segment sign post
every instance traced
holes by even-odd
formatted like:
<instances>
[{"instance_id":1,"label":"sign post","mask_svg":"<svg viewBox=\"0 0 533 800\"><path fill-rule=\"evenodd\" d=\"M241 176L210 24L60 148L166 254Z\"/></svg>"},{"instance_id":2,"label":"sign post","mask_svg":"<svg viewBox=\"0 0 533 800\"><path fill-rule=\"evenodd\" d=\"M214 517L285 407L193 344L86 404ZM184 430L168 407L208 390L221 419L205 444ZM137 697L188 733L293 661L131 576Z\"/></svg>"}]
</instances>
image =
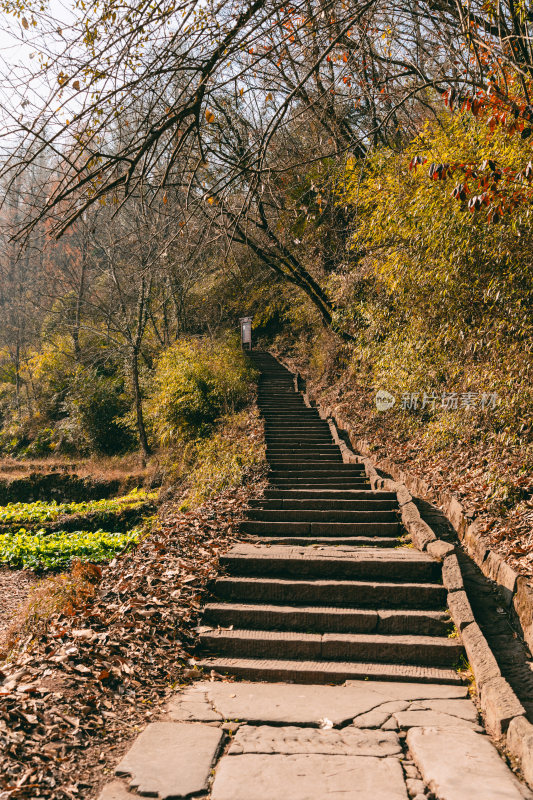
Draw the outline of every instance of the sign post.
<instances>
[{"instance_id":1,"label":"sign post","mask_svg":"<svg viewBox=\"0 0 533 800\"><path fill-rule=\"evenodd\" d=\"M240 319L241 333L241 345L243 349L250 350L252 349L252 317L244 317Z\"/></svg>"}]
</instances>

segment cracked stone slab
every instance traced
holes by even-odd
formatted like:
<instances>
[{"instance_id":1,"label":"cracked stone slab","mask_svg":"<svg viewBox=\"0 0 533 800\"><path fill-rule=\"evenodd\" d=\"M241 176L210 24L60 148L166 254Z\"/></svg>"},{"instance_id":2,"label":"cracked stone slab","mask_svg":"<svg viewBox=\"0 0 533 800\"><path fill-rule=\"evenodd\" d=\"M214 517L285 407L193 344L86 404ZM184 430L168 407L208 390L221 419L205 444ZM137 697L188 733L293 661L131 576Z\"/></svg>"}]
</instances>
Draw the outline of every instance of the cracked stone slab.
<instances>
[{"instance_id":1,"label":"cracked stone slab","mask_svg":"<svg viewBox=\"0 0 533 800\"><path fill-rule=\"evenodd\" d=\"M169 718L174 721L186 721L210 722L223 721L221 714L217 713L209 702L205 691L201 692L192 687L179 692L172 698L168 705Z\"/></svg>"},{"instance_id":2,"label":"cracked stone slab","mask_svg":"<svg viewBox=\"0 0 533 800\"><path fill-rule=\"evenodd\" d=\"M217 770L211 796L212 800L270 800L280 794L293 800L310 800L310 798L354 800L408 800L400 761L395 758L383 758L314 754L281 755L244 754L236 756L228 756L222 759Z\"/></svg>"},{"instance_id":3,"label":"cracked stone slab","mask_svg":"<svg viewBox=\"0 0 533 800\"><path fill-rule=\"evenodd\" d=\"M410 711L428 710L429 709L438 712L444 713L474 723L478 723L478 711L474 704L471 700L463 700L459 699L451 700L444 700L434 699L432 700L417 701L409 706ZM405 709L396 709L400 711Z\"/></svg>"},{"instance_id":4,"label":"cracked stone slab","mask_svg":"<svg viewBox=\"0 0 533 800\"><path fill-rule=\"evenodd\" d=\"M116 768L116 775L123 777L129 776L129 786L140 794L162 799L181 798L207 790L211 769L220 747L224 735L220 728L198 723L155 722L148 725Z\"/></svg>"},{"instance_id":5,"label":"cracked stone slab","mask_svg":"<svg viewBox=\"0 0 533 800\"><path fill-rule=\"evenodd\" d=\"M358 728L367 728L371 729L380 728L389 720L393 712L406 710L409 706L409 701L391 701L382 704L371 711L360 715L354 718L352 724Z\"/></svg>"},{"instance_id":6,"label":"cracked stone slab","mask_svg":"<svg viewBox=\"0 0 533 800\"><path fill-rule=\"evenodd\" d=\"M473 730L480 733L483 732L483 728L473 722L468 721L462 718L437 711L429 710L407 710L409 711L398 712L393 715L399 726L403 730L415 727L419 727L452 728Z\"/></svg>"},{"instance_id":7,"label":"cracked stone slab","mask_svg":"<svg viewBox=\"0 0 533 800\"><path fill-rule=\"evenodd\" d=\"M202 687L214 709L226 720L234 720L283 724L318 725L322 719L326 718L339 725L376 708L386 702L396 700L407 700L411 701L435 698L464 698L467 694L467 687L442 685L398 683L386 681L350 681L344 686L335 686L304 684L285 684L242 682L235 683L209 682L202 683Z\"/></svg>"},{"instance_id":8,"label":"cracked stone slab","mask_svg":"<svg viewBox=\"0 0 533 800\"><path fill-rule=\"evenodd\" d=\"M229 755L236 755L245 753L278 754L294 755L303 754L312 754L385 757L399 755L402 751L398 736L394 733L372 730L363 730L352 728L322 730L315 728L256 726L247 725L239 729L229 749Z\"/></svg>"},{"instance_id":9,"label":"cracked stone slab","mask_svg":"<svg viewBox=\"0 0 533 800\"><path fill-rule=\"evenodd\" d=\"M530 800L533 796L518 780L509 769L487 737L466 728L459 730L446 730L434 728L411 728L407 734L407 744L426 784L439 800L469 800L473 797L478 797L484 800Z\"/></svg>"}]
</instances>

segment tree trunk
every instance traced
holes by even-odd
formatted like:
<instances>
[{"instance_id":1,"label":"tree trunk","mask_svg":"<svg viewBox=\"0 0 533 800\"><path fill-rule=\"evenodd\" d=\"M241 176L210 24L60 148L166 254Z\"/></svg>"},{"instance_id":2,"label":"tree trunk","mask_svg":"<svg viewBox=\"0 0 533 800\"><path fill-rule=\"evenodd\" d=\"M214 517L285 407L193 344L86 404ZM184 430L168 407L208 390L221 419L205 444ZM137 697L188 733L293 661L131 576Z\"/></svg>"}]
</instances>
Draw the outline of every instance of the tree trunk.
<instances>
[{"instance_id":1,"label":"tree trunk","mask_svg":"<svg viewBox=\"0 0 533 800\"><path fill-rule=\"evenodd\" d=\"M142 397L139 380L138 361L138 350L133 349L131 359L131 369L132 387L133 391L136 416L136 425L142 452L145 458L151 455L151 449L148 443L143 413L142 401Z\"/></svg>"}]
</instances>

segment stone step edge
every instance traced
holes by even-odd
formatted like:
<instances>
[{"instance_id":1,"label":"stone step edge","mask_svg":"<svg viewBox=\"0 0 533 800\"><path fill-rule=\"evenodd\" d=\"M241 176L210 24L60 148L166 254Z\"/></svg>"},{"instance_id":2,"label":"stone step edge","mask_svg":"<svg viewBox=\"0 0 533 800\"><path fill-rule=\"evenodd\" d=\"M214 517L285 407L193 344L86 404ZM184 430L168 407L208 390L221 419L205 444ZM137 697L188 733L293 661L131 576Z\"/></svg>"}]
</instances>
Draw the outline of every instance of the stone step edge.
<instances>
[{"instance_id":1,"label":"stone step edge","mask_svg":"<svg viewBox=\"0 0 533 800\"><path fill-rule=\"evenodd\" d=\"M247 534L242 540L247 543L276 545L277 544L314 547L315 546L336 546L340 545L358 547L369 547L388 548L398 546L402 544L401 540L397 537L367 537L363 536L355 537L334 537L336 536L324 537L310 535L301 537L293 535L289 535L285 537L275 536L267 536L260 534Z\"/></svg>"},{"instance_id":2,"label":"stone step edge","mask_svg":"<svg viewBox=\"0 0 533 800\"><path fill-rule=\"evenodd\" d=\"M213 657L195 661L195 667L222 673L226 671L231 674L258 680L286 681L296 683L326 684L335 683L343 683L347 680L360 679L408 682L439 683L450 685L464 685L464 678L453 670L448 668L407 666L394 664L347 662L327 662L263 659L241 659Z\"/></svg>"},{"instance_id":3,"label":"stone step edge","mask_svg":"<svg viewBox=\"0 0 533 800\"><path fill-rule=\"evenodd\" d=\"M518 763L529 786L533 789L533 725L526 718L526 712L512 688L502 675L495 657L475 619L466 593L460 568L453 545L437 537L431 527L422 519L411 494L404 481L404 473L389 458L385 463L375 460L365 441L350 433L350 427L340 418L332 415L329 408L324 409L307 388L301 392L306 406L316 408L321 418L328 421L334 442L339 445L345 463L364 462L372 489L396 492L404 525L411 535L413 544L443 562L443 579L448 592L448 607L455 625L461 632L463 643L476 684L485 725L500 750L506 750ZM486 547L480 534L478 522L470 522L457 498L453 495L440 498L450 521L456 530L460 539L472 553L476 562L488 577L496 581L510 597L508 605L514 607L521 623L527 644L533 649L533 590L493 551ZM354 438L359 454L351 449L339 434L339 430L345 431L351 443ZM385 472L398 476L396 480L381 477L375 468L381 463ZM299 391L300 374L294 373L295 388ZM410 479L412 486L419 485L421 481Z\"/></svg>"}]
</instances>

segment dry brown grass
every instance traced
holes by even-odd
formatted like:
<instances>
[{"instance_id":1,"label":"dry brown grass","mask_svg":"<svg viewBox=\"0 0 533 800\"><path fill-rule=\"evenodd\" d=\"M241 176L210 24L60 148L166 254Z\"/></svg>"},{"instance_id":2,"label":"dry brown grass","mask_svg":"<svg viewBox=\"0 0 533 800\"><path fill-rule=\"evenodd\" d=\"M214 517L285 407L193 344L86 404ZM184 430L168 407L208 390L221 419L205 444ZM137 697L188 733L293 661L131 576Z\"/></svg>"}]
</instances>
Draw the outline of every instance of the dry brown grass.
<instances>
[{"instance_id":1,"label":"dry brown grass","mask_svg":"<svg viewBox=\"0 0 533 800\"><path fill-rule=\"evenodd\" d=\"M6 458L0 460L0 478L19 478L27 476L32 473L45 473L56 472L75 473L81 478L90 477L100 480L119 480L129 476L138 476L148 479L158 471L160 464L160 457L156 453L146 464L139 455L135 453L124 456L104 457L96 457L72 460L67 458L54 457L30 460Z\"/></svg>"},{"instance_id":2,"label":"dry brown grass","mask_svg":"<svg viewBox=\"0 0 533 800\"><path fill-rule=\"evenodd\" d=\"M0 643L0 659L6 659L11 651L26 639L37 637L45 632L49 621L54 614L61 613L67 616L71 616L83 609L95 594L102 575L102 569L95 564L75 561L70 572L52 576L41 581L31 589L26 600L13 618Z\"/></svg>"}]
</instances>

